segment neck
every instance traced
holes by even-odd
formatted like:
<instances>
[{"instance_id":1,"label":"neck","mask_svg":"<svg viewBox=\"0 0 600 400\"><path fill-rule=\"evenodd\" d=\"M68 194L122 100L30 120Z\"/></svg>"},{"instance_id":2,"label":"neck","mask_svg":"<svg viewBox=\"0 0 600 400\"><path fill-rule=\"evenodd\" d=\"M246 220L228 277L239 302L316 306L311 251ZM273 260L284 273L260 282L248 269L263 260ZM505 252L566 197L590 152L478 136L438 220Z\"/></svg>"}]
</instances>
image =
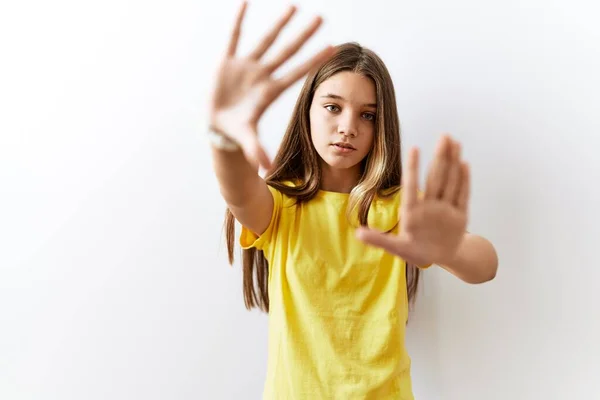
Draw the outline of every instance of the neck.
<instances>
[{"instance_id":1,"label":"neck","mask_svg":"<svg viewBox=\"0 0 600 400\"><path fill-rule=\"evenodd\" d=\"M350 193L350 192L358 182L360 177L360 167L348 169L335 169L324 163L323 162L320 190L343 193Z\"/></svg>"}]
</instances>

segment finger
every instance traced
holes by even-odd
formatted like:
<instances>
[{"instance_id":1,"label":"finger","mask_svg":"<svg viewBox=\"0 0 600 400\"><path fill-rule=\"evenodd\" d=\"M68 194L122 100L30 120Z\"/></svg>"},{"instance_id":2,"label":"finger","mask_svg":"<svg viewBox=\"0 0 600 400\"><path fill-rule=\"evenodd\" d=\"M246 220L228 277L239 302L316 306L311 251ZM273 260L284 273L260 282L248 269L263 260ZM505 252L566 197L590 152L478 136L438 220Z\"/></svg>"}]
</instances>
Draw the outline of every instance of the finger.
<instances>
[{"instance_id":1,"label":"finger","mask_svg":"<svg viewBox=\"0 0 600 400\"><path fill-rule=\"evenodd\" d=\"M269 73L271 73L277 69L285 62L297 52L305 43L318 29L322 23L322 17L316 17L313 21L301 34L297 39L283 49L278 56L277 56L270 62L266 64L266 68Z\"/></svg>"},{"instance_id":2,"label":"finger","mask_svg":"<svg viewBox=\"0 0 600 400\"><path fill-rule=\"evenodd\" d=\"M469 203L470 191L470 169L468 163L462 161L461 166L461 184L456 201L456 205L462 210L466 212L468 208Z\"/></svg>"},{"instance_id":3,"label":"finger","mask_svg":"<svg viewBox=\"0 0 600 400\"><path fill-rule=\"evenodd\" d=\"M256 148L255 152L257 161L258 161L259 166L263 168L266 171L270 171L272 166L271 162L266 152L260 143Z\"/></svg>"},{"instance_id":4,"label":"finger","mask_svg":"<svg viewBox=\"0 0 600 400\"><path fill-rule=\"evenodd\" d=\"M356 234L357 238L363 242L370 245L381 248L392 254L402 257L407 253L408 243L398 236L363 227L357 229Z\"/></svg>"},{"instance_id":5,"label":"finger","mask_svg":"<svg viewBox=\"0 0 600 400\"><path fill-rule=\"evenodd\" d=\"M282 77L277 80L278 84L281 88L281 90L285 90L308 73L309 71L325 62L328 59L335 53L335 48L331 46L328 46L322 50L311 58Z\"/></svg>"},{"instance_id":6,"label":"finger","mask_svg":"<svg viewBox=\"0 0 600 400\"><path fill-rule=\"evenodd\" d=\"M451 147L451 155L448 167L448 176L445 187L443 189L443 200L455 205L461 185L462 176L461 169L461 147L459 143L454 140Z\"/></svg>"},{"instance_id":7,"label":"finger","mask_svg":"<svg viewBox=\"0 0 600 400\"><path fill-rule=\"evenodd\" d=\"M419 152L417 148L413 147L409 151L406 170L403 174L404 185L401 203L404 208L408 209L414 206L418 200L418 186L419 164Z\"/></svg>"},{"instance_id":8,"label":"finger","mask_svg":"<svg viewBox=\"0 0 600 400\"><path fill-rule=\"evenodd\" d=\"M248 128L244 133L240 135L239 143L247 160L256 168L262 167L268 171L271 167L271 163L265 151L259 141L256 130L252 128Z\"/></svg>"},{"instance_id":9,"label":"finger","mask_svg":"<svg viewBox=\"0 0 600 400\"><path fill-rule=\"evenodd\" d=\"M426 183L425 198L429 200L432 199L438 199L441 197L443 188L447 178L447 169L449 162L450 139L448 135L443 135L441 139L439 140L436 148L435 157L431 165L427 178Z\"/></svg>"},{"instance_id":10,"label":"finger","mask_svg":"<svg viewBox=\"0 0 600 400\"><path fill-rule=\"evenodd\" d=\"M228 57L233 57L236 52L239 40L241 29L242 21L243 21L247 6L247 1L243 1L240 7L236 16L236 19L229 43L227 53Z\"/></svg>"},{"instance_id":11,"label":"finger","mask_svg":"<svg viewBox=\"0 0 600 400\"><path fill-rule=\"evenodd\" d=\"M257 60L261 58L273 44L283 29L288 23L297 10L296 6L290 6L286 12L279 20L276 24L271 30L264 38L259 44L255 50L248 56L251 58Z\"/></svg>"}]
</instances>

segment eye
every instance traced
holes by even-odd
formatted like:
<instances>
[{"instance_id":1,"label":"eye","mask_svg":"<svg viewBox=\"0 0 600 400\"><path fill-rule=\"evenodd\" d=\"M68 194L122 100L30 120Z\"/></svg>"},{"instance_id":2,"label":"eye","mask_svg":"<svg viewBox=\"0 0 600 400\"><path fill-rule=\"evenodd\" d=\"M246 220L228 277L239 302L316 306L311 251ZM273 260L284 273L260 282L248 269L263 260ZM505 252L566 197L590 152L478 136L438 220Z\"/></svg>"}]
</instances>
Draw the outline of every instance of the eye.
<instances>
[{"instance_id":1,"label":"eye","mask_svg":"<svg viewBox=\"0 0 600 400\"><path fill-rule=\"evenodd\" d=\"M366 113L364 114L363 114L368 121L374 121L375 119L375 114L370 113Z\"/></svg>"},{"instance_id":2,"label":"eye","mask_svg":"<svg viewBox=\"0 0 600 400\"><path fill-rule=\"evenodd\" d=\"M339 108L337 106L333 105L326 105L325 108L329 110L328 111L334 112L339 111ZM331 107L332 107L336 109L336 110L332 110L328 108Z\"/></svg>"}]
</instances>

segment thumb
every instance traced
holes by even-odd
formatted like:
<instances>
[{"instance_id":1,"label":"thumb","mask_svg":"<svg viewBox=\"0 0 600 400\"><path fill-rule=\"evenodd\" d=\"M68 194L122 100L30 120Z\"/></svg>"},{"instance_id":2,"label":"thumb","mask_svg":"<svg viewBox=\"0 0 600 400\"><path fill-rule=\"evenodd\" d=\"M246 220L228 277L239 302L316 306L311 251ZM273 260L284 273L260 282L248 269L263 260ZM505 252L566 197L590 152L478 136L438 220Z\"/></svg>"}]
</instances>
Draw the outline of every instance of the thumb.
<instances>
[{"instance_id":1,"label":"thumb","mask_svg":"<svg viewBox=\"0 0 600 400\"><path fill-rule=\"evenodd\" d=\"M408 241L397 235L382 232L372 229L364 227L359 227L356 232L356 235L358 239L367 244L384 249L388 252L401 257L407 253L408 253L409 245Z\"/></svg>"}]
</instances>

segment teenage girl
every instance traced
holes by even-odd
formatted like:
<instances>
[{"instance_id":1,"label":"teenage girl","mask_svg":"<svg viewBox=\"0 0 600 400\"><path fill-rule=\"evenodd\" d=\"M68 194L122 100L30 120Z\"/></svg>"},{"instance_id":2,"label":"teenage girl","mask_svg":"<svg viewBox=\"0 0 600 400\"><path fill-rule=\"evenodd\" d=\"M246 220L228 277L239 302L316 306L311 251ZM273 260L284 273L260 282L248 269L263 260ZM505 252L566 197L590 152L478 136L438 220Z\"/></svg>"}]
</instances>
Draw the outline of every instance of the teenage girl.
<instances>
[{"instance_id":1,"label":"teenage girl","mask_svg":"<svg viewBox=\"0 0 600 400\"><path fill-rule=\"evenodd\" d=\"M215 171L222 195L227 204L227 235L230 263L233 259L235 219L241 226L240 244L243 249L244 296L247 308L258 307L269 313L268 365L263 399L340 399L413 399L410 374L410 358L405 349L405 330L410 302L414 299L421 269L437 265L466 282L481 283L495 278L498 261L494 246L486 239L466 231L469 199L469 167L461 158L460 144L446 134L441 137L423 189L418 188L419 152L414 148L409 151L406 164L402 169L399 122L394 87L386 66L374 52L355 43L327 47L283 77L273 78L273 73L301 48L320 26L321 18L316 18L300 36L269 61L263 57L296 10L292 6L248 56L235 55L246 5L245 1L240 7L228 47L218 69L210 107L210 134ZM258 141L257 126L262 113L285 89L308 74L277 154L272 164ZM264 180L257 172L261 166L268 172Z\"/></svg>"}]
</instances>

